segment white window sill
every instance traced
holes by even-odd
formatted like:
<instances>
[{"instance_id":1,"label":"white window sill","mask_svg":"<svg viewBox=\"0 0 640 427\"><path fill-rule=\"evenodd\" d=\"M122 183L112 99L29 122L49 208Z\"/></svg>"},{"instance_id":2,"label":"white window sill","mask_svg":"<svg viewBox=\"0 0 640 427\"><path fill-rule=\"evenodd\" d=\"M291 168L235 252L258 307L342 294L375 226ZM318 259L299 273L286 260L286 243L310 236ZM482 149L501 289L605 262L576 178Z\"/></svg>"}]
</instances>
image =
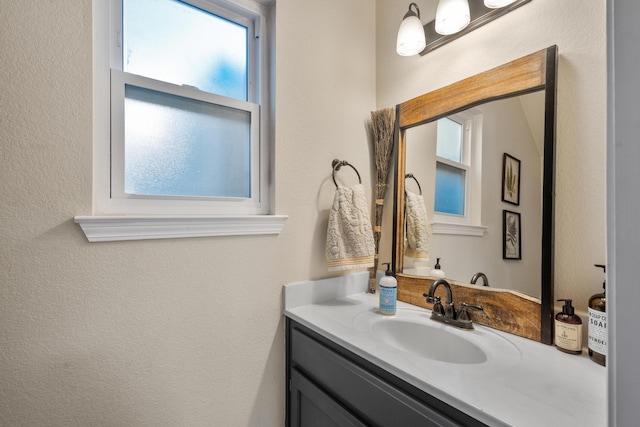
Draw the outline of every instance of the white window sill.
<instances>
[{"instance_id":1,"label":"white window sill","mask_svg":"<svg viewBox=\"0 0 640 427\"><path fill-rule=\"evenodd\" d=\"M74 221L81 227L89 242L118 241L215 236L266 235L280 233L288 216L284 215L255 215L253 216L75 216Z\"/></svg>"},{"instance_id":2,"label":"white window sill","mask_svg":"<svg viewBox=\"0 0 640 427\"><path fill-rule=\"evenodd\" d=\"M483 237L488 227L475 225L461 224L434 222L432 225L432 233L435 234L461 235L479 237Z\"/></svg>"}]
</instances>

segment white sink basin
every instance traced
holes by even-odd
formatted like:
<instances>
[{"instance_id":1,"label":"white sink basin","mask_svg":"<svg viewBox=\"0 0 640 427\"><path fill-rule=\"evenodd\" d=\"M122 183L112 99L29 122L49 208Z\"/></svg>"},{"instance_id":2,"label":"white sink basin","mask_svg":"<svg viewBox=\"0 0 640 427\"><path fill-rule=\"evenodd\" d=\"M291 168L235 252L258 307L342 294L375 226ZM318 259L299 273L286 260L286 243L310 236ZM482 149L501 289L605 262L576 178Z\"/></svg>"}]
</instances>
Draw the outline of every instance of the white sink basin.
<instances>
[{"instance_id":1,"label":"white sink basin","mask_svg":"<svg viewBox=\"0 0 640 427\"><path fill-rule=\"evenodd\" d=\"M516 363L521 359L521 355L517 348L507 340L489 329L478 325L475 330L465 330L433 321L429 319L430 312L425 310L399 309L395 316L384 316L374 310L362 313L354 318L354 324L358 330L371 333L376 339L385 344L412 355L444 363L463 365L492 365L497 364L503 366Z\"/></svg>"},{"instance_id":2,"label":"white sink basin","mask_svg":"<svg viewBox=\"0 0 640 427\"><path fill-rule=\"evenodd\" d=\"M444 328L439 328L420 322L403 319L388 319L390 320L375 322L372 326L372 332L379 338L388 344L405 351L431 359L450 363L471 364L483 363L487 361L487 354L477 345L466 338L450 332Z\"/></svg>"}]
</instances>

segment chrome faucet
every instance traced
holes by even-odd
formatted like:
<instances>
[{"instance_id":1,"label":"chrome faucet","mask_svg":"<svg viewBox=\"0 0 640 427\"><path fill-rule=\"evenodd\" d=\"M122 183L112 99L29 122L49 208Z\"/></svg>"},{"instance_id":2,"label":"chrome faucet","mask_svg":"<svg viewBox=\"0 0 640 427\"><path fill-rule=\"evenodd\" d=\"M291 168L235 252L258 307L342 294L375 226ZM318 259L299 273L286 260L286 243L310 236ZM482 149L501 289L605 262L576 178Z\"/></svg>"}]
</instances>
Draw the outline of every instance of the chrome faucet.
<instances>
[{"instance_id":1,"label":"chrome faucet","mask_svg":"<svg viewBox=\"0 0 640 427\"><path fill-rule=\"evenodd\" d=\"M453 300L451 286L445 279L439 279L433 282L429 289L428 293L422 294L426 298L426 302L434 304L432 310L431 319L440 322L465 329L473 329L473 324L468 312L469 309L481 311L484 309L480 306L467 304L463 302L459 313L456 312ZM440 296L435 296L435 291L440 285L444 286L446 290L446 300L443 308Z\"/></svg>"},{"instance_id":2,"label":"chrome faucet","mask_svg":"<svg viewBox=\"0 0 640 427\"><path fill-rule=\"evenodd\" d=\"M475 285L478 279L481 278L483 279L483 285L488 287L489 286L489 282L487 277L484 273L480 272L478 272L472 276L470 283L474 285Z\"/></svg>"}]
</instances>

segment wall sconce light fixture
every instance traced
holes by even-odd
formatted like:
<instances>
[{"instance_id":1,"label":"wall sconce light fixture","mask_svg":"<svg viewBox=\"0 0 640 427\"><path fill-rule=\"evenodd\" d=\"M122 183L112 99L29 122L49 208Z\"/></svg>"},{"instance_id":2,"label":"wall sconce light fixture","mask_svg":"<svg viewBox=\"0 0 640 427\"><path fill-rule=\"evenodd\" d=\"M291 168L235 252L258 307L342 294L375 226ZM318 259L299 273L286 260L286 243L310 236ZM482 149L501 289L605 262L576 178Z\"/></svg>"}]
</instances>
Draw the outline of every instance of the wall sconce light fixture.
<instances>
[{"instance_id":1,"label":"wall sconce light fixture","mask_svg":"<svg viewBox=\"0 0 640 427\"><path fill-rule=\"evenodd\" d=\"M470 12L468 0L440 0L437 9L435 23L435 29L437 33L444 35L454 34L464 29L470 22Z\"/></svg>"},{"instance_id":2,"label":"wall sconce light fixture","mask_svg":"<svg viewBox=\"0 0 640 427\"><path fill-rule=\"evenodd\" d=\"M398 31L396 49L397 53L402 56L423 55L444 45L451 41L468 33L510 12L531 1L532 0L438 0L435 20L429 22L423 26L420 20L420 12L416 3L410 3L409 10L405 15Z\"/></svg>"},{"instance_id":3,"label":"wall sconce light fixture","mask_svg":"<svg viewBox=\"0 0 640 427\"><path fill-rule=\"evenodd\" d=\"M402 56L412 56L417 54L424 50L426 46L426 37L424 29L420 19L420 12L418 6L414 3L410 3L408 12L405 15L398 31L396 49L397 53ZM415 12L411 9L415 7Z\"/></svg>"}]
</instances>

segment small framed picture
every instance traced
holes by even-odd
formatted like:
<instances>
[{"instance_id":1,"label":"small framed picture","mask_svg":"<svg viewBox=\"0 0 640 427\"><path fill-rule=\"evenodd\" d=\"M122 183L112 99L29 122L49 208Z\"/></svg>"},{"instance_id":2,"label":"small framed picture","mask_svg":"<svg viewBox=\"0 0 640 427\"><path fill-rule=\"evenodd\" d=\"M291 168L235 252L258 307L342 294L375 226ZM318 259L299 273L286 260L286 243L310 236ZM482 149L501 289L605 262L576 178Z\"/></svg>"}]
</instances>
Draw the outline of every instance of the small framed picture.
<instances>
[{"instance_id":1,"label":"small framed picture","mask_svg":"<svg viewBox=\"0 0 640 427\"><path fill-rule=\"evenodd\" d=\"M502 188L502 201L516 205L519 205L520 195L520 160L504 152L503 161Z\"/></svg>"},{"instance_id":2,"label":"small framed picture","mask_svg":"<svg viewBox=\"0 0 640 427\"><path fill-rule=\"evenodd\" d=\"M521 232L521 217L519 213L506 210L503 210L503 259L521 260L521 243L522 239Z\"/></svg>"}]
</instances>

